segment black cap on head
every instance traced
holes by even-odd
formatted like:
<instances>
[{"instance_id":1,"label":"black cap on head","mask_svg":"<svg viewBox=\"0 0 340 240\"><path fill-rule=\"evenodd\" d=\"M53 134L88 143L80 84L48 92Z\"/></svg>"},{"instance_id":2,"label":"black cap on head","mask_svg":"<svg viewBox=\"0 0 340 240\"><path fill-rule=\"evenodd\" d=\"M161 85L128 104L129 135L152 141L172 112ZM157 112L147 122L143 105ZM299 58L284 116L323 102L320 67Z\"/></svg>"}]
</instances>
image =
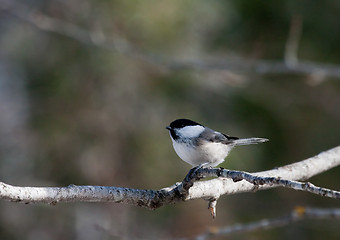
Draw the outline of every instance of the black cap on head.
<instances>
[{"instance_id":1,"label":"black cap on head","mask_svg":"<svg viewBox=\"0 0 340 240\"><path fill-rule=\"evenodd\" d=\"M171 129L178 128L176 129L181 128L182 128L186 126L189 126L202 125L198 123L188 119L178 119L172 122L171 123L169 127Z\"/></svg>"}]
</instances>

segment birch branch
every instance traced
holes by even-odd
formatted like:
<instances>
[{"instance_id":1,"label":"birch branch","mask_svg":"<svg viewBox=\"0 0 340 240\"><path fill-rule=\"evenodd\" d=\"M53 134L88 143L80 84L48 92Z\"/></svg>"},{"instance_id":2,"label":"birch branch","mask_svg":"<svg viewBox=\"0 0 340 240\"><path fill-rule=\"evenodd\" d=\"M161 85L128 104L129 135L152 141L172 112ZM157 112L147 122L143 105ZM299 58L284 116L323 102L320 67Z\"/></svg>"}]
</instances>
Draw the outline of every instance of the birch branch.
<instances>
[{"instance_id":1,"label":"birch branch","mask_svg":"<svg viewBox=\"0 0 340 240\"><path fill-rule=\"evenodd\" d=\"M17 202L30 203L46 203L55 204L59 202L105 202L124 203L154 209L161 207L161 206L194 199L204 199L209 201L209 206L214 217L216 213L216 202L221 195L234 194L244 192L249 192L281 186L303 191L307 191L316 194L327 197L340 198L339 192L323 188L317 187L309 183L300 183L295 180L305 180L315 175L340 165L340 146L321 153L311 158L295 163L271 170L251 174L249 173L216 168L195 168L191 169L183 181L172 186L158 190L147 190L117 187L93 186L82 186L70 185L66 187L22 187L9 185L4 183L0 183L0 199ZM206 181L197 181L206 176L214 176L219 178Z\"/></svg>"},{"instance_id":2,"label":"birch branch","mask_svg":"<svg viewBox=\"0 0 340 240\"><path fill-rule=\"evenodd\" d=\"M251 60L239 57L235 58L226 57L221 59L189 59L185 60L173 59L161 55L148 53L141 50L122 37L117 36L109 40L107 36L99 30L95 31L88 30L66 21L48 16L33 8L14 0L0 0L0 9L8 14L29 24L42 31L49 32L65 36L86 45L93 46L125 55L148 63L163 69L173 70L184 69L207 71L222 70L226 70L235 73L242 74L246 73L262 75L273 74L285 74L289 75L293 74L298 75L308 76L315 79L319 82L328 77L340 78L340 68L338 65L326 64L304 61L297 61L293 64L289 61Z\"/></svg>"}]
</instances>

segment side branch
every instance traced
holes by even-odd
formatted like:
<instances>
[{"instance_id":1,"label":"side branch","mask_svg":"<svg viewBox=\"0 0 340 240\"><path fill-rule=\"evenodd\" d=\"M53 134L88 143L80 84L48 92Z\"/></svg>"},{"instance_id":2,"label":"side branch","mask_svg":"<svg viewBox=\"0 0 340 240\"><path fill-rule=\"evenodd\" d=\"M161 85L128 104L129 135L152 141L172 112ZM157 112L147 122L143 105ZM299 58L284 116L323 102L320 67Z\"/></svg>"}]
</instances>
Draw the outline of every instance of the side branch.
<instances>
[{"instance_id":1,"label":"side branch","mask_svg":"<svg viewBox=\"0 0 340 240\"><path fill-rule=\"evenodd\" d=\"M310 183L303 183L295 181L297 180L304 180L334 167L340 165L340 145L309 159L268 171L254 173L252 174L240 171L234 171L216 168L193 168L182 182L160 190L146 190L117 187L91 186L82 186L70 185L67 187L24 187L12 186L4 183L0 183L0 199L17 202L32 203L46 203L55 204L59 202L108 202L123 203L155 209L164 205L172 204L181 201L185 201L193 199L205 199L210 201L209 206L214 216L216 201L221 195L247 192L281 186L309 192L323 196L340 199L340 192L314 186ZM206 181L197 181L207 176L219 178Z\"/></svg>"},{"instance_id":2,"label":"side branch","mask_svg":"<svg viewBox=\"0 0 340 240\"><path fill-rule=\"evenodd\" d=\"M239 181L244 180L252 184L256 187L262 185L269 185L266 187L277 187L279 186L284 187L291 188L295 190L305 191L322 196L332 198L340 199L340 192L332 190L325 188L318 187L309 182L301 182L282 179L279 177L264 177L253 175L249 173L241 171L234 171L225 169L211 168L201 168L197 169L195 179L199 179L205 177L217 177L215 176L232 179L235 183Z\"/></svg>"},{"instance_id":3,"label":"side branch","mask_svg":"<svg viewBox=\"0 0 340 240\"><path fill-rule=\"evenodd\" d=\"M308 159L270 170L260 172L252 173L253 176L268 177L279 178L283 180L297 181L298 180L304 181L314 176L339 165L340 165L340 146L338 146ZM201 192L204 192L206 196L213 197L217 199L222 195L227 194L227 195L240 193L243 192L252 192L256 190L261 190L276 187L279 185L255 185L247 181L241 181L235 182L229 178L218 178L207 181L202 181L196 182L189 191L189 194L186 199L197 199L202 198Z\"/></svg>"}]
</instances>

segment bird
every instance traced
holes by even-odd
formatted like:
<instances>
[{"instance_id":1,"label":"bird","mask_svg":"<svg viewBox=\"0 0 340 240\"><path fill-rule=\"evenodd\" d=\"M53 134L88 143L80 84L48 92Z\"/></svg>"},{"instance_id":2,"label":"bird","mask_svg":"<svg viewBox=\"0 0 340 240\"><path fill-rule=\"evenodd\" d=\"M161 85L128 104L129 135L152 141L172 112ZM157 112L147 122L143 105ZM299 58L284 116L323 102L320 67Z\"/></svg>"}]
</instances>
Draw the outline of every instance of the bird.
<instances>
[{"instance_id":1,"label":"bird","mask_svg":"<svg viewBox=\"0 0 340 240\"><path fill-rule=\"evenodd\" d=\"M173 145L175 151L180 158L194 167L200 166L209 167L215 167L222 163L228 155L231 149L232 149L236 146L263 143L269 141L267 138L257 138L253 137L249 138L243 138L233 137L219 132L204 126L194 121L187 119L177 119L172 122L166 128L169 132Z\"/></svg>"}]
</instances>

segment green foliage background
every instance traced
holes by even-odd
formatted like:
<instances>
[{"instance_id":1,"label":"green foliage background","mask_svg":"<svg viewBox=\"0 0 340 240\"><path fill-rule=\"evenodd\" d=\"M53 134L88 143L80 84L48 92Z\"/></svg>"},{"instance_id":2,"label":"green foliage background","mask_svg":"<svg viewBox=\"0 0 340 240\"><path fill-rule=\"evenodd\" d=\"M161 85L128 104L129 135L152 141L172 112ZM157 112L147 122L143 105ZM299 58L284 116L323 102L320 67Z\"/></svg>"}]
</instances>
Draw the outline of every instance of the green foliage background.
<instances>
[{"instance_id":1,"label":"green foliage background","mask_svg":"<svg viewBox=\"0 0 340 240\"><path fill-rule=\"evenodd\" d=\"M129 54L103 48L95 44L86 44L58 33L44 31L4 10L0 11L0 176L2 182L23 186L108 185L126 187L158 189L182 180L190 166L180 160L174 152L165 126L177 118L189 118L230 135L242 137L256 136L270 138L270 143L234 149L222 167L254 172L299 161L339 145L340 133L340 84L338 78L326 78L321 82L315 82L313 76L297 74L278 74L263 75L250 72L241 73L212 69L168 68L162 65L162 60L169 59L174 63L189 60L204 60L237 57L255 61L268 60L283 61L285 47L292 18L299 16L303 22L298 54L300 60L340 65L340 43L340 4L336 1L217 1L190 0L152 1L86 1L74 0L42 1L18 1L43 14L96 33L96 37L120 44L132 44L134 51ZM40 204L28 205L0 202L0 239L153 239L195 236L210 227L219 227L284 215L298 205L316 207L339 207L338 201L286 189L270 190L222 197L218 202L217 219L212 220L203 200L188 202L151 211L127 205L104 203L77 203L49 206ZM339 222L334 220L310 220L282 228L234 235L230 239L321 239L340 239ZM337 168L310 179L314 184L340 190L339 173ZM155 57L159 64L152 64L139 56L141 52ZM39 15L35 12L29 13L39 21Z\"/></svg>"}]
</instances>

